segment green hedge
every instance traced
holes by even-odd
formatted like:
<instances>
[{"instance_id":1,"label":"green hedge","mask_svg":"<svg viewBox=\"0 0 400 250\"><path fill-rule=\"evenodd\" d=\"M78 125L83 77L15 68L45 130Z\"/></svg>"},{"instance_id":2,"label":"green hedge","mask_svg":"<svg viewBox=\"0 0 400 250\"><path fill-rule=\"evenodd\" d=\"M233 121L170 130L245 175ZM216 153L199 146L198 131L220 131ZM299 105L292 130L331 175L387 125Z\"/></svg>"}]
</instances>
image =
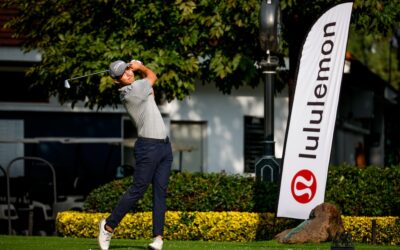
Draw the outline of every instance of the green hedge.
<instances>
[{"instance_id":1,"label":"green hedge","mask_svg":"<svg viewBox=\"0 0 400 250\"><path fill-rule=\"evenodd\" d=\"M277 197L277 185L273 183L255 183L253 178L236 175L231 175L211 173L210 174L190 173L182 173L174 172L170 178L168 189L167 208L171 211L234 211L251 212L274 211ZM121 196L132 182L132 178L128 177L120 180L113 181L92 191L87 198L84 205L84 210L94 212L110 212L116 204ZM152 205L152 190L151 184L144 196L138 203L134 212L151 211Z\"/></svg>"},{"instance_id":2,"label":"green hedge","mask_svg":"<svg viewBox=\"0 0 400 250\"><path fill-rule=\"evenodd\" d=\"M172 173L170 180L167 203L169 211L231 211L254 212L275 212L278 194L278 184L266 182L255 182L253 178L236 175L231 175L211 173L210 174ZM329 169L325 201L336 204L341 211L343 215L362 216L400 216L400 166L382 168L370 166L364 169L359 169L353 166L342 165L340 166L331 166ZM100 187L90 193L85 202L84 210L95 212L110 212L132 181L131 176L121 180L117 180ZM151 185L144 197L139 202L134 210L136 212L151 211Z\"/></svg>"},{"instance_id":3,"label":"green hedge","mask_svg":"<svg viewBox=\"0 0 400 250\"><path fill-rule=\"evenodd\" d=\"M360 169L353 166L345 165L341 166L331 166L328 173L327 188L325 196L325 201L336 204L341 210L342 214L356 216L400 216L400 166L382 168L371 166L364 169Z\"/></svg>"}]
</instances>

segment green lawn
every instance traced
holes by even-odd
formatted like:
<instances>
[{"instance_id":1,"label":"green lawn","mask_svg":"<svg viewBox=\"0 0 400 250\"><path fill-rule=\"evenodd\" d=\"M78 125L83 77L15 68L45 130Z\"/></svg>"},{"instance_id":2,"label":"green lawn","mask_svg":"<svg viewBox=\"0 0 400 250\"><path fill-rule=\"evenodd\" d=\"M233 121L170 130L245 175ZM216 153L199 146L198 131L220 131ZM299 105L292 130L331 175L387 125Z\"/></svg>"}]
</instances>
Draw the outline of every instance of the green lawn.
<instances>
[{"instance_id":1,"label":"green lawn","mask_svg":"<svg viewBox=\"0 0 400 250\"><path fill-rule=\"evenodd\" d=\"M316 244L288 245L280 244L275 241L260 241L244 243L226 242L214 242L192 241L165 241L163 250L220 250L224 249L235 250L302 250L300 249L326 250L330 250L330 243ZM72 250L72 249L81 250L98 249L97 243L96 239L73 238L51 237L47 237L11 236L0 235L0 250L7 250ZM149 241L139 240L113 239L111 243L110 249L121 250L127 249L136 250L146 250ZM378 246L362 244L356 244L355 246L357 250L370 250L374 249L381 250L387 249L400 250L399 246Z\"/></svg>"}]
</instances>

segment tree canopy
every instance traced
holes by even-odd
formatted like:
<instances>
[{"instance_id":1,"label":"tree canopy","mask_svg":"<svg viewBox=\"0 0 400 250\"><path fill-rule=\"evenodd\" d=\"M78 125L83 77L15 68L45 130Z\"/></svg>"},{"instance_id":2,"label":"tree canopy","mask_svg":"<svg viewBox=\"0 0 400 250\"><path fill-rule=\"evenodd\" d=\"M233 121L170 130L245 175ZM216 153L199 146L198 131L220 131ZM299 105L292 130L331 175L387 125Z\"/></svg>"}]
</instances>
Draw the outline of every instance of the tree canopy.
<instances>
[{"instance_id":1,"label":"tree canopy","mask_svg":"<svg viewBox=\"0 0 400 250\"><path fill-rule=\"evenodd\" d=\"M260 60L265 54L260 48L258 40L260 0L228 0L224 1L208 0L156 0L150 1L140 0L122 1L114 0L82 1L62 0L9 0L2 3L2 8L16 8L20 14L14 19L6 23L6 27L12 29L16 36L25 37L24 47L26 51L37 49L42 52L42 61L29 69L28 73L36 78L35 85L43 85L48 91L49 95L58 95L60 102L84 100L89 107L111 105L119 103L118 95L111 78L106 75L93 76L69 82L72 88L64 89L65 79L107 69L110 62L119 59L127 61L134 59L141 60L159 76L156 92L168 100L181 99L193 92L196 80L214 84L221 92L226 93L245 84L255 86L259 84L261 75L254 66L254 62ZM311 0L282 0L281 4L283 25L282 34L281 53L290 56L292 70L295 69L299 50L305 35L313 21L329 6L341 1ZM362 34L367 32L379 36L390 36L394 26L399 25L400 2L394 1L371 0L355 0L352 21L353 29Z\"/></svg>"}]
</instances>

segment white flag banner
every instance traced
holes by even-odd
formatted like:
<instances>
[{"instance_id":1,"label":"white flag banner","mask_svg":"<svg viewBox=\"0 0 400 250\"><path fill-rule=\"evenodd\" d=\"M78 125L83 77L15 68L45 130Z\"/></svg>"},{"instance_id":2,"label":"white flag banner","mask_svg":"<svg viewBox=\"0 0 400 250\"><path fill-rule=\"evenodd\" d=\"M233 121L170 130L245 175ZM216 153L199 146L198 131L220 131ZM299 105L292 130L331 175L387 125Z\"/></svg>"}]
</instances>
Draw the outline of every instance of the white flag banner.
<instances>
[{"instance_id":1,"label":"white flag banner","mask_svg":"<svg viewBox=\"0 0 400 250\"><path fill-rule=\"evenodd\" d=\"M299 66L295 93L287 134L285 145L282 174L277 214L278 217L284 217L302 219L308 219L312 209L324 202L326 184L334 129L343 70L352 8L352 2L337 4L324 13L311 28L304 43Z\"/></svg>"}]
</instances>

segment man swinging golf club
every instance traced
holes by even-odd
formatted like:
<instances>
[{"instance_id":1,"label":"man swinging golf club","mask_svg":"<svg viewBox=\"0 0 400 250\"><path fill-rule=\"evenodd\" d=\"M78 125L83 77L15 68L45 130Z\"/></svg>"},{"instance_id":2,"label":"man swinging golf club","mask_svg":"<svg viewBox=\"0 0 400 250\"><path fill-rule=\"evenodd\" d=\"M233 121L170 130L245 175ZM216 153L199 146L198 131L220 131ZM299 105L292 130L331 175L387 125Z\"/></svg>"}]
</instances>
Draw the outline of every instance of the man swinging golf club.
<instances>
[{"instance_id":1,"label":"man swinging golf club","mask_svg":"<svg viewBox=\"0 0 400 250\"><path fill-rule=\"evenodd\" d=\"M153 191L153 209L152 213L153 225L153 242L149 245L149 249L156 250L161 250L163 243L163 232L166 208L166 192L173 159L171 147L163 119L154 99L154 94L152 86L156 83L157 77L154 72L145 66L140 61L132 60L129 64L119 60L111 63L108 71L110 75L120 87L120 94L121 100L138 131L138 138L134 147L134 154L136 162L133 183L122 196L109 217L100 221L98 240L99 245L102 250L107 250L110 244L111 238L115 229L123 218L128 212L144 194L149 184L152 183ZM139 80L135 80L135 72L139 70L143 77Z\"/></svg>"}]
</instances>

